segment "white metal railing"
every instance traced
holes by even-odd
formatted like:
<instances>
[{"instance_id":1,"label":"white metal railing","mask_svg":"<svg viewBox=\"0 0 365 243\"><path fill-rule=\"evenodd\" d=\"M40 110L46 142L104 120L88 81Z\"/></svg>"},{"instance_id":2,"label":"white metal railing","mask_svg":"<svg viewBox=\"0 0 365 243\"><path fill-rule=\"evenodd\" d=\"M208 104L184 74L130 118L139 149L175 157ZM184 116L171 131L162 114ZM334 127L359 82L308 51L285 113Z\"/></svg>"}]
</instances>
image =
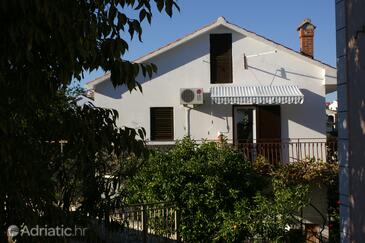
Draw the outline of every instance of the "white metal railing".
<instances>
[{"instance_id":1,"label":"white metal railing","mask_svg":"<svg viewBox=\"0 0 365 243\"><path fill-rule=\"evenodd\" d=\"M315 138L297 138L295 139L251 139L241 140L233 142L232 140L227 140L227 142L241 151L246 159L253 161L260 155L266 158L273 163L287 163L299 161L306 159L311 159L329 162L333 162L337 161L337 139ZM148 146L152 148L156 148L162 150L168 150L174 147L174 141L171 141L168 145L156 143ZM199 144L205 141L213 141L219 143L219 140L194 140Z\"/></svg>"}]
</instances>

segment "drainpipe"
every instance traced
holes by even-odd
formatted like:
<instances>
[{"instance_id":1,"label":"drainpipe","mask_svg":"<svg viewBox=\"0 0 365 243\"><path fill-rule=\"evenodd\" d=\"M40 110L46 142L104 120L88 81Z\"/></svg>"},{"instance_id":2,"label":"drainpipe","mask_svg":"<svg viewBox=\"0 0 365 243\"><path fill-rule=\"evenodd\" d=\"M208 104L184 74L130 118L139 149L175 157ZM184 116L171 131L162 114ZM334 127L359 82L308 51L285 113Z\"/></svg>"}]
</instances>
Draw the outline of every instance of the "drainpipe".
<instances>
[{"instance_id":1,"label":"drainpipe","mask_svg":"<svg viewBox=\"0 0 365 243\"><path fill-rule=\"evenodd\" d=\"M185 121L185 127L186 133L185 135L190 137L190 112L192 108L186 105L183 106L186 108L185 111L186 116Z\"/></svg>"}]
</instances>

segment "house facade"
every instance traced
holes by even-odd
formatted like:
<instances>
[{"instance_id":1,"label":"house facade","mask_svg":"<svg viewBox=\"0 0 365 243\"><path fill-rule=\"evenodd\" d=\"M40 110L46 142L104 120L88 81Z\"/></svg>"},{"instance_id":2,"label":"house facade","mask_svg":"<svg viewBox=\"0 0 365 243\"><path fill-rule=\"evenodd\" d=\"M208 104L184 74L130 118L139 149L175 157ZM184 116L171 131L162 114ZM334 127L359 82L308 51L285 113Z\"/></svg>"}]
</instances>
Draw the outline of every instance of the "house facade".
<instances>
[{"instance_id":1,"label":"house facade","mask_svg":"<svg viewBox=\"0 0 365 243\"><path fill-rule=\"evenodd\" d=\"M187 135L198 141L203 139L216 140L221 134L234 144L246 143L255 144L261 141L298 142L298 139L312 141L326 141L326 118L325 95L336 90L336 69L313 58L313 39L315 26L307 19L299 27L301 52L295 51L233 24L220 17L215 22L134 61L141 63L155 63L159 71L150 79L141 75L138 79L142 86L143 92L129 92L126 87L113 87L107 74L88 83L87 87L94 90L94 99L97 106L116 109L119 113L118 125L136 128L145 127L147 134L147 145L169 145ZM285 154L281 150L279 161L299 153L298 146L296 150Z\"/></svg>"}]
</instances>

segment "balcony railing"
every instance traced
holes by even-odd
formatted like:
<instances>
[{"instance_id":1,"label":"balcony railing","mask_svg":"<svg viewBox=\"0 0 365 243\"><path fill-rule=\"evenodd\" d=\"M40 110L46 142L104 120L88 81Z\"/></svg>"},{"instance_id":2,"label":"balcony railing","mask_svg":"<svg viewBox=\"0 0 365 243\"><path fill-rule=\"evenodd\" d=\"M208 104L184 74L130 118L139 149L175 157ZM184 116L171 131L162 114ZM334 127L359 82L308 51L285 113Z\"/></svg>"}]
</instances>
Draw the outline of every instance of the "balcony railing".
<instances>
[{"instance_id":1,"label":"balcony railing","mask_svg":"<svg viewBox=\"0 0 365 243\"><path fill-rule=\"evenodd\" d=\"M329 162L337 162L337 143L336 139L316 138L301 138L297 139L260 139L240 140L234 144L232 140L226 141L231 144L241 151L246 159L253 162L258 156L262 156L273 163L287 163L299 161L307 159L318 160ZM164 145L160 144L148 145L150 147L165 151L171 149L174 145L174 141L170 141L172 142ZM197 144L203 141L209 141L211 140L196 140ZM213 140L211 141L219 142L218 140Z\"/></svg>"},{"instance_id":2,"label":"balcony railing","mask_svg":"<svg viewBox=\"0 0 365 243\"><path fill-rule=\"evenodd\" d=\"M249 140L239 141L235 146L242 151L246 159L253 161L259 156L262 156L273 163L277 163L281 162L286 163L299 161L307 159L318 160L329 162L333 162L337 161L337 141L333 139L315 139L292 139L272 140L274 139Z\"/></svg>"}]
</instances>

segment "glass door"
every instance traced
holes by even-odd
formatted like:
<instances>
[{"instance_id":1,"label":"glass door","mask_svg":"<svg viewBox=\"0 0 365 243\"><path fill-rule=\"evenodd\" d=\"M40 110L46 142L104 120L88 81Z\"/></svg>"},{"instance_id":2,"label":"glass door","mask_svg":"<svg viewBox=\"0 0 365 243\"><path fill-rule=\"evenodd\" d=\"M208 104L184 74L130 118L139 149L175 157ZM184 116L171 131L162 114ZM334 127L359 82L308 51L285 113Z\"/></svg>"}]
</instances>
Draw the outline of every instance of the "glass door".
<instances>
[{"instance_id":1,"label":"glass door","mask_svg":"<svg viewBox=\"0 0 365 243\"><path fill-rule=\"evenodd\" d=\"M235 106L234 109L233 126L234 124L234 143L243 153L245 158L251 161L254 161L256 157L256 146L255 142L256 136L256 111L255 107L243 106Z\"/></svg>"},{"instance_id":2,"label":"glass door","mask_svg":"<svg viewBox=\"0 0 365 243\"><path fill-rule=\"evenodd\" d=\"M250 107L238 106L234 108L234 120L233 118L234 126L234 139L235 144L249 143L253 143L253 142L256 138L256 127L255 123L256 117L256 111L254 107Z\"/></svg>"}]
</instances>

